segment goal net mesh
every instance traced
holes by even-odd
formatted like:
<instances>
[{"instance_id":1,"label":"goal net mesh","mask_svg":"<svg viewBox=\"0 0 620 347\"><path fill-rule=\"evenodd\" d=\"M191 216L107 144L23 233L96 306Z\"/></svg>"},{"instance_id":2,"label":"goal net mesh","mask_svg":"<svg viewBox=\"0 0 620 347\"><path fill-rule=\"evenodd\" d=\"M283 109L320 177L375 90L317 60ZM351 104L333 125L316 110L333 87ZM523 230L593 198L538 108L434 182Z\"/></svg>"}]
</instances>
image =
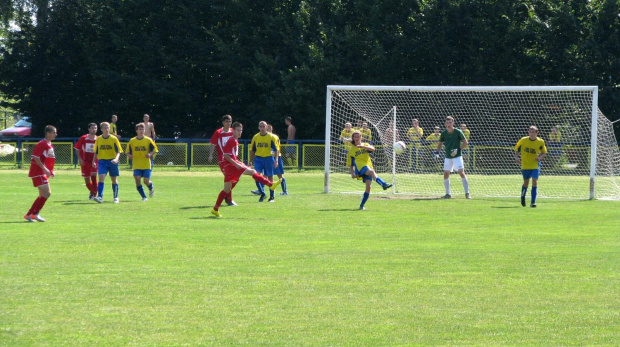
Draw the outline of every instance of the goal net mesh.
<instances>
[{"instance_id":1,"label":"goal net mesh","mask_svg":"<svg viewBox=\"0 0 620 347\"><path fill-rule=\"evenodd\" d=\"M371 134L371 143L377 150L371 155L375 171L386 181L393 181L394 187L388 193L433 197L445 194L443 182L443 157L436 159L434 153L438 142L431 136L436 126L443 132L446 115L455 117L457 127L469 130L469 147L462 153L472 196L503 197L516 197L520 195L522 182L520 166L515 163L514 146L520 138L527 136L528 126L535 125L539 130L539 137L546 141L548 154L542 161L540 184L538 196L544 198L590 198L590 172L593 90L506 90L436 89L424 90L417 87L393 90L363 88L359 90L331 87L328 93L327 125L326 192L358 192L363 189L358 180L351 179L346 163L347 139L342 132L348 122L355 129L362 128L366 122ZM596 198L620 198L620 155L612 123L598 110L596 173L594 188ZM464 194L459 175L452 174L451 185L453 197ZM403 154L393 154L393 142L401 140L408 146ZM418 121L423 133L418 130L413 130L414 119ZM376 193L382 193L382 189L374 189Z\"/></svg>"}]
</instances>

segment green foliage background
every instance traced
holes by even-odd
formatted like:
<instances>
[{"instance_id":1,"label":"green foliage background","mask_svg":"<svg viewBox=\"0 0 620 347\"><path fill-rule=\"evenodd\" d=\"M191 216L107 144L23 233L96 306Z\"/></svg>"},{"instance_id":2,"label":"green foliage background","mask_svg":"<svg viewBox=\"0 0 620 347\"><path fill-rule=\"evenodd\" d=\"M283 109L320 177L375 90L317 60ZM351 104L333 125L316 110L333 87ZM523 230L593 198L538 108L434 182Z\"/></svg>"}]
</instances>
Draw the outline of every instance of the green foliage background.
<instances>
[{"instance_id":1,"label":"green foliage background","mask_svg":"<svg viewBox=\"0 0 620 347\"><path fill-rule=\"evenodd\" d=\"M150 113L162 136L170 137L178 130L186 137L201 136L216 127L222 114L231 113L239 120L253 124L261 118L274 123L276 132L284 132L283 117L292 116L302 138L323 138L324 132L325 86L331 84L418 85L599 85L600 109L613 120L620 118L620 0L533 0L511 1L468 0L377 0L280 1L90 0L0 0L0 16L3 21L0 66L0 94L18 101L11 106L33 116L35 128L52 122L67 136L79 136L88 122L107 120L113 112L120 115L120 131L131 135L132 124L140 120L143 113Z\"/></svg>"}]
</instances>

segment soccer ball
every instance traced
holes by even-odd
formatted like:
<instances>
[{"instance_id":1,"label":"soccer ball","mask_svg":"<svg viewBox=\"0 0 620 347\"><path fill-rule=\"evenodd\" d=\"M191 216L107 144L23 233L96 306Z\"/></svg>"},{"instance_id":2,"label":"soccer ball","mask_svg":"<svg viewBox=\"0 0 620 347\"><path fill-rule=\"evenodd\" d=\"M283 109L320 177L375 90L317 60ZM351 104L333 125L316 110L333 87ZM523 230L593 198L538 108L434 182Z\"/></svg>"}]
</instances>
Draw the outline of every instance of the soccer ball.
<instances>
[{"instance_id":1,"label":"soccer ball","mask_svg":"<svg viewBox=\"0 0 620 347\"><path fill-rule=\"evenodd\" d=\"M401 141L399 141L395 143L394 142L393 149L396 154L401 154L405 151L406 147L405 143Z\"/></svg>"},{"instance_id":2,"label":"soccer ball","mask_svg":"<svg viewBox=\"0 0 620 347\"><path fill-rule=\"evenodd\" d=\"M167 165L170 166L174 165L174 163L172 162L168 162Z\"/></svg>"}]
</instances>

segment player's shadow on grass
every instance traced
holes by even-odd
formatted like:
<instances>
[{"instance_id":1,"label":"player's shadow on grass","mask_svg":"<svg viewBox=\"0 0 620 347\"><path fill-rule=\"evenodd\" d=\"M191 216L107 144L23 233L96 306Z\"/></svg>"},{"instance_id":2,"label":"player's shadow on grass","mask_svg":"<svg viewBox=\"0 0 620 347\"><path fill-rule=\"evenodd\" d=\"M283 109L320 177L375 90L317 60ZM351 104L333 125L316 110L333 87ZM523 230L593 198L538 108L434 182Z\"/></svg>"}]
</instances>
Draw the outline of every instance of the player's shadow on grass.
<instances>
[{"instance_id":1,"label":"player's shadow on grass","mask_svg":"<svg viewBox=\"0 0 620 347\"><path fill-rule=\"evenodd\" d=\"M34 223L26 223L28 222L21 220L23 221L1 221L0 224L36 224Z\"/></svg>"},{"instance_id":2,"label":"player's shadow on grass","mask_svg":"<svg viewBox=\"0 0 620 347\"><path fill-rule=\"evenodd\" d=\"M212 208L212 206L188 206L184 207L180 207L178 208L184 210L195 209L199 209Z\"/></svg>"},{"instance_id":3,"label":"player's shadow on grass","mask_svg":"<svg viewBox=\"0 0 620 347\"><path fill-rule=\"evenodd\" d=\"M359 211L359 208L344 208L340 209L320 209L316 211L323 212L338 212L355 211Z\"/></svg>"}]
</instances>

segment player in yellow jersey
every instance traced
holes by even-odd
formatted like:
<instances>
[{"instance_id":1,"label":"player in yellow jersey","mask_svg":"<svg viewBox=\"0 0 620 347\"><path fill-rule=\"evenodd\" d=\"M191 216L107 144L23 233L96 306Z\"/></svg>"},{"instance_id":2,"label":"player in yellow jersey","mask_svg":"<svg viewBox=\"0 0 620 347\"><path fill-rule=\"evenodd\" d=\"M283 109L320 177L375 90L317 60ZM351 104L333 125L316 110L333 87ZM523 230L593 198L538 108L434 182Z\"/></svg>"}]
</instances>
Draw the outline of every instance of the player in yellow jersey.
<instances>
[{"instance_id":1,"label":"player in yellow jersey","mask_svg":"<svg viewBox=\"0 0 620 347\"><path fill-rule=\"evenodd\" d=\"M362 122L362 126L360 132L362 136L362 141L365 142L372 144L372 134L371 130L368 126L368 123L366 122Z\"/></svg>"},{"instance_id":2,"label":"player in yellow jersey","mask_svg":"<svg viewBox=\"0 0 620 347\"><path fill-rule=\"evenodd\" d=\"M274 169L274 174L276 174L281 182L282 191L279 195L288 195L286 181L287 180L283 177L284 173L284 169L283 165L281 145L279 136L273 133L273 128L271 124L267 124L267 131L271 134L275 141L278 154L278 158L274 159L278 161L278 165Z\"/></svg>"},{"instance_id":3,"label":"player in yellow jersey","mask_svg":"<svg viewBox=\"0 0 620 347\"><path fill-rule=\"evenodd\" d=\"M152 170L151 158L158 150L154 141L149 137L145 136L145 127L144 123L138 123L135 127L137 136L132 138L127 145L126 149L127 157L132 160L133 169L133 173L137 189L141 196L143 202L148 200L140 180L143 179L144 183L149 188L149 197L154 197L154 186L151 180Z\"/></svg>"},{"instance_id":4,"label":"player in yellow jersey","mask_svg":"<svg viewBox=\"0 0 620 347\"><path fill-rule=\"evenodd\" d=\"M118 116L117 115L113 115L111 116L110 129L110 134L118 138L120 138L117 127Z\"/></svg>"},{"instance_id":5,"label":"player in yellow jersey","mask_svg":"<svg viewBox=\"0 0 620 347\"><path fill-rule=\"evenodd\" d=\"M516 163L521 165L523 180L524 180L521 193L521 205L525 207L526 206L525 199L530 178L532 181L531 202L530 207L536 207L537 188L537 184L540 172L541 160L546 156L547 152L545 141L537 137L539 131L536 126L530 126L528 133L529 136L521 138L517 143L515 147L515 157Z\"/></svg>"},{"instance_id":6,"label":"player in yellow jersey","mask_svg":"<svg viewBox=\"0 0 620 347\"><path fill-rule=\"evenodd\" d=\"M113 203L119 203L118 194L118 177L120 174L118 164L122 149L118 138L110 134L110 125L107 121L100 124L102 135L98 137L95 142L95 153L93 157L93 166L97 167L99 177L98 190L98 196L93 199L99 203L103 202L104 179L109 172L112 182L112 186L114 198Z\"/></svg>"},{"instance_id":7,"label":"player in yellow jersey","mask_svg":"<svg viewBox=\"0 0 620 347\"><path fill-rule=\"evenodd\" d=\"M345 122L345 127L341 132L339 139L344 145L347 151L347 153L350 148L351 144L351 136L354 130L352 128L352 124L348 122L346 124Z\"/></svg>"},{"instance_id":8,"label":"player in yellow jersey","mask_svg":"<svg viewBox=\"0 0 620 347\"><path fill-rule=\"evenodd\" d=\"M419 119L412 119L412 127L407 130L406 137L413 146L410 146L411 154L412 170L416 170L418 158L418 152L420 151L421 143L423 138L424 132L423 128L419 126Z\"/></svg>"},{"instance_id":9,"label":"player in yellow jersey","mask_svg":"<svg viewBox=\"0 0 620 347\"><path fill-rule=\"evenodd\" d=\"M249 163L253 164L254 168L258 173L268 177L269 181L273 181L273 176L274 168L277 168L279 163L275 160L279 155L279 151L276 147L275 141L272 135L267 130L267 123L264 121L259 121L259 133L255 134L250 143ZM263 202L266 195L265 195L263 186L257 182L256 185L261 194L258 202ZM275 202L274 191L270 189L270 196L268 202Z\"/></svg>"},{"instance_id":10,"label":"player in yellow jersey","mask_svg":"<svg viewBox=\"0 0 620 347\"><path fill-rule=\"evenodd\" d=\"M364 210L364 206L369 197L371 186L373 180L382 186L385 191L393 185L388 183L377 176L373 168L371 159L369 153L374 152L375 148L368 143L362 141L362 137L360 131L353 131L351 135L352 136L350 149L347 156L347 165L350 169L351 178L361 178L366 187L359 209Z\"/></svg>"}]
</instances>

